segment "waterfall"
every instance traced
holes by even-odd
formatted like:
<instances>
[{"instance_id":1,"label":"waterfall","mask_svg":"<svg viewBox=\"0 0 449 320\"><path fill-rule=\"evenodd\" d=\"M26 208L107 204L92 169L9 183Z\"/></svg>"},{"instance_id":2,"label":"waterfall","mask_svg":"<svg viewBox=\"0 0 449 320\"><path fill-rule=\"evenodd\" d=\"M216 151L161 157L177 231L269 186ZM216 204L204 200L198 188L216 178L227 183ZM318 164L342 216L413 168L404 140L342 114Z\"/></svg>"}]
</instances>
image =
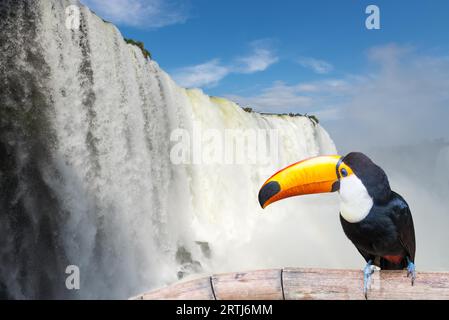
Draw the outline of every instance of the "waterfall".
<instances>
[{"instance_id":1,"label":"waterfall","mask_svg":"<svg viewBox=\"0 0 449 320\"><path fill-rule=\"evenodd\" d=\"M247 112L231 101L205 95L201 90L180 88L154 61L145 59L138 47L126 43L115 25L104 21L78 2L66 0L2 0L0 6L0 86L0 298L123 298L199 273L237 271L241 268L258 268L291 263L306 265L334 259L336 254L324 230L319 228L312 212L333 211L333 223L339 223L332 197L319 201L314 198L286 201L263 211L257 201L258 190L269 175L285 165L307 157L336 152L333 142L322 127L307 117L272 115ZM196 148L210 148L213 136L226 137L226 132L276 132L276 161L231 163L173 162L173 149L180 141L174 133L183 132L189 136L189 159ZM76 265L80 271L80 290L68 290L65 285L67 265ZM80 27L76 29L66 28L66 8L73 3L80 7ZM325 247L332 248L317 261L309 262L310 254ZM200 140L194 138L195 131L214 133ZM291 249L281 258L277 246ZM247 143L243 145L248 152L254 145ZM285 241L289 233L294 243Z\"/></svg>"}]
</instances>

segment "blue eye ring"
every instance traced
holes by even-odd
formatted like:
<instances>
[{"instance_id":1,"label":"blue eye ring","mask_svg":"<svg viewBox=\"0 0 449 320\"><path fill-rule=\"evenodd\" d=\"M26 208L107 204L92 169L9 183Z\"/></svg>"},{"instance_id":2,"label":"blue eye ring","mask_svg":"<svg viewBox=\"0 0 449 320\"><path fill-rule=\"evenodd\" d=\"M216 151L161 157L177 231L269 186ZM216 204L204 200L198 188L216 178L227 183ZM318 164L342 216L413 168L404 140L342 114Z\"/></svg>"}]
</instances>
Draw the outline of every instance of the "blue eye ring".
<instances>
[{"instance_id":1,"label":"blue eye ring","mask_svg":"<svg viewBox=\"0 0 449 320\"><path fill-rule=\"evenodd\" d=\"M346 177L348 174L347 170L344 168L342 168L341 171L341 176Z\"/></svg>"}]
</instances>

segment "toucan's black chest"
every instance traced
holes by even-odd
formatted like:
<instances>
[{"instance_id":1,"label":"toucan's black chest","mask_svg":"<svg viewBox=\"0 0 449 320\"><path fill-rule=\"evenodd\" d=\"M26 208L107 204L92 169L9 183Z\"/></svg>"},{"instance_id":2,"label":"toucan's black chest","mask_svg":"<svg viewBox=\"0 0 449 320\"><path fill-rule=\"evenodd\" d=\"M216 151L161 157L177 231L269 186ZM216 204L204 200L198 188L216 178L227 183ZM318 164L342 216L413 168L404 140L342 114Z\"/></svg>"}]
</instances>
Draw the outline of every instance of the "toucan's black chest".
<instances>
[{"instance_id":1,"label":"toucan's black chest","mask_svg":"<svg viewBox=\"0 0 449 320\"><path fill-rule=\"evenodd\" d=\"M374 204L369 213L362 221L355 223L348 222L340 215L341 224L346 235L365 257L369 255L373 257L370 258L389 256L406 256L407 254L400 240L401 221L400 217L402 204L396 197L392 197L385 205L378 205Z\"/></svg>"}]
</instances>

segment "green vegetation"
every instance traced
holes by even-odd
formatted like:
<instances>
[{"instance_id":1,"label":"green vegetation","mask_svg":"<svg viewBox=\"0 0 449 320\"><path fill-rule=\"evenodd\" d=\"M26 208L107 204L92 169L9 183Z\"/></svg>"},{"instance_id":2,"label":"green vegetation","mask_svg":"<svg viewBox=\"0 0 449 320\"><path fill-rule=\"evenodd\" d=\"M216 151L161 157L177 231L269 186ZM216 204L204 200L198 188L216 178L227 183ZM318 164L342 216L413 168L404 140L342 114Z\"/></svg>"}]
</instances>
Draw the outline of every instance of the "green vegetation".
<instances>
[{"instance_id":1,"label":"green vegetation","mask_svg":"<svg viewBox=\"0 0 449 320\"><path fill-rule=\"evenodd\" d=\"M318 124L319 124L319 119L314 115L306 115L315 125Z\"/></svg>"},{"instance_id":2,"label":"green vegetation","mask_svg":"<svg viewBox=\"0 0 449 320\"><path fill-rule=\"evenodd\" d=\"M319 124L319 119L314 115L302 114L298 113L294 114L295 113L289 113L288 115L292 117L300 116L301 117L306 117L315 125Z\"/></svg>"},{"instance_id":3,"label":"green vegetation","mask_svg":"<svg viewBox=\"0 0 449 320\"><path fill-rule=\"evenodd\" d=\"M263 115L281 116L300 117L306 117L315 125L319 124L319 119L314 115L303 114L297 113L259 113Z\"/></svg>"},{"instance_id":4,"label":"green vegetation","mask_svg":"<svg viewBox=\"0 0 449 320\"><path fill-rule=\"evenodd\" d=\"M126 43L134 45L140 48L143 55L146 59L152 59L151 53L146 49L143 42L134 40L133 39L125 38L124 39Z\"/></svg>"},{"instance_id":5,"label":"green vegetation","mask_svg":"<svg viewBox=\"0 0 449 320\"><path fill-rule=\"evenodd\" d=\"M264 115L281 116L300 117L306 117L315 125L319 124L319 119L314 115L308 115L307 113L303 114L297 113L266 113L260 112L260 114ZM251 107L241 107L244 111L250 113L255 112Z\"/></svg>"}]
</instances>

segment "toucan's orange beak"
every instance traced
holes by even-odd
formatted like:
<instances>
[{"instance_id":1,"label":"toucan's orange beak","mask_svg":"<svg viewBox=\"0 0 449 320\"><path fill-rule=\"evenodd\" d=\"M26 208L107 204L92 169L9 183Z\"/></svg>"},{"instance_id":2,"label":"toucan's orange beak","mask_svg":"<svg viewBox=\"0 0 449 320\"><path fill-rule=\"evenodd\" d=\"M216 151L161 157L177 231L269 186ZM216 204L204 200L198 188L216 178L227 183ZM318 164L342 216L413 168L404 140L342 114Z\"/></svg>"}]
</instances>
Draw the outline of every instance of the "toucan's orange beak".
<instances>
[{"instance_id":1,"label":"toucan's orange beak","mask_svg":"<svg viewBox=\"0 0 449 320\"><path fill-rule=\"evenodd\" d=\"M259 192L259 202L263 209L272 203L282 199L294 196L319 193L332 192L339 190L339 177L337 171L340 165L344 165L352 175L352 170L341 162L341 156L337 155L320 156L304 160L293 164L281 170L269 178L263 185Z\"/></svg>"}]
</instances>

